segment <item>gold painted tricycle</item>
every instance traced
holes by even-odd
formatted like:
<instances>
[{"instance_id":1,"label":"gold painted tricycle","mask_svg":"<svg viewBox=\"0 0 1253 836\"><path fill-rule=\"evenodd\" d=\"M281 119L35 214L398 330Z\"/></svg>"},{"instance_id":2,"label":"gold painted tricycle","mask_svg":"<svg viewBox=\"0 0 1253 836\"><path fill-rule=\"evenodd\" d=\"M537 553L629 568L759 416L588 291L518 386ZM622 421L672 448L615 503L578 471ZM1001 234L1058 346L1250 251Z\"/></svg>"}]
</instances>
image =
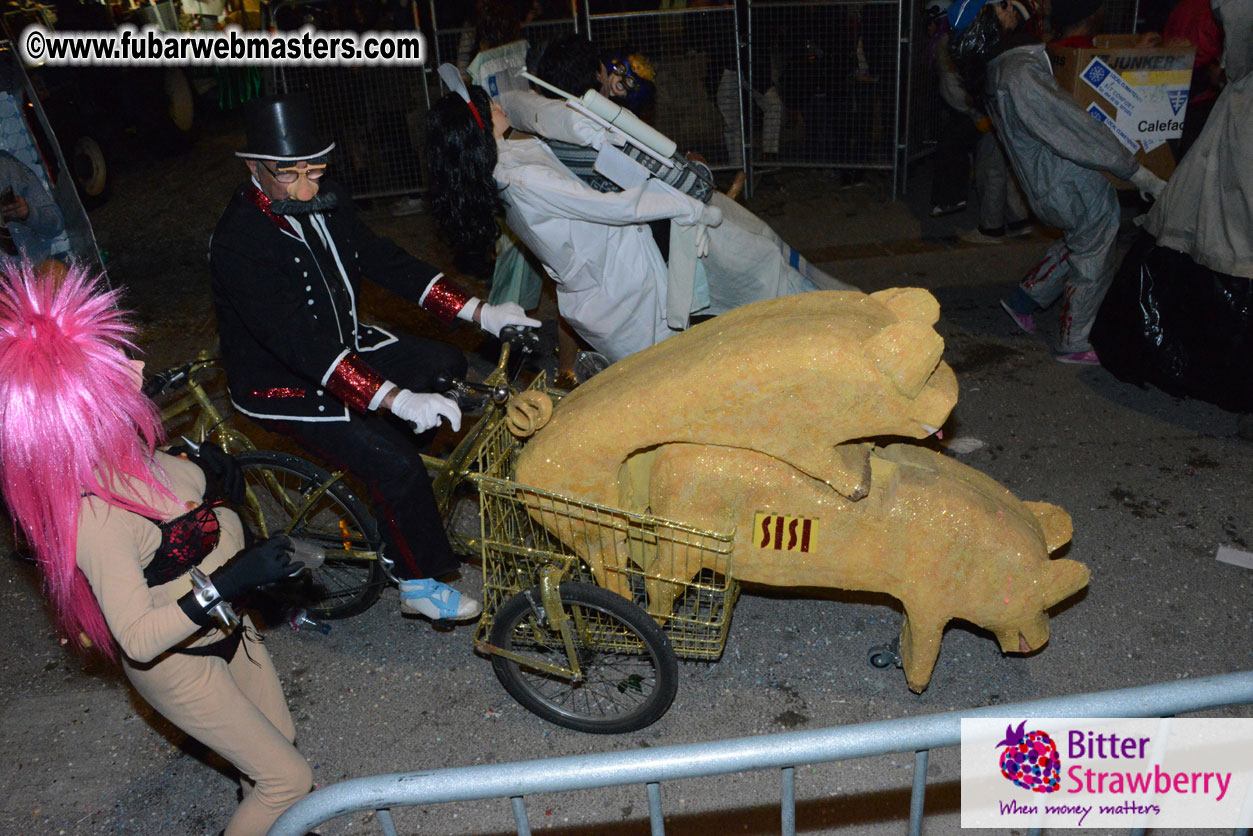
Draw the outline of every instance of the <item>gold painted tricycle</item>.
<instances>
[{"instance_id":1,"label":"gold painted tricycle","mask_svg":"<svg viewBox=\"0 0 1253 836\"><path fill-rule=\"evenodd\" d=\"M665 714L677 689L677 659L714 660L721 657L739 589L731 563L731 535L704 531L681 523L591 503L516 483L512 478L514 462L525 441L509 431L511 407L519 393L509 378L511 348L528 354L537 342L533 332L503 333L499 363L483 384L451 383L454 395L487 394L487 409L446 458L423 456L455 552L482 557L484 609L474 636L475 649L490 656L496 676L515 699L534 714L559 725L591 733L622 733L645 727ZM309 580L310 612L328 619L356 613L373 604L390 574L390 563L380 552L376 525L338 471L331 473L287 454L258 450L227 427L203 391L191 391L196 439L212 438L240 456L249 486L245 521L260 534L287 533L325 543L330 575ZM586 524L585 534L623 556L603 587L574 552L546 529L542 521L553 516ZM673 587L677 577L688 578L664 612L651 610L646 590L649 580L663 580ZM542 371L525 391L545 394L560 408L561 391L550 387ZM192 408L167 409L167 419Z\"/></svg>"}]
</instances>

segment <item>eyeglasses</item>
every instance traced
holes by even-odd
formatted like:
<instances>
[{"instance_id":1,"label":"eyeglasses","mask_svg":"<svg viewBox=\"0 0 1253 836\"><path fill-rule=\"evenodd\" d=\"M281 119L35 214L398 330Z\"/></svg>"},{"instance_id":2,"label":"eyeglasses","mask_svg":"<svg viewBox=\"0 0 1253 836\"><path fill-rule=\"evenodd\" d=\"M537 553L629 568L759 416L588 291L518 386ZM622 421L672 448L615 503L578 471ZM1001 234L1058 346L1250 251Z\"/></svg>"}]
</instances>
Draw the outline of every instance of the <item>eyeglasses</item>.
<instances>
[{"instance_id":1,"label":"eyeglasses","mask_svg":"<svg viewBox=\"0 0 1253 836\"><path fill-rule=\"evenodd\" d=\"M316 182L323 176L327 167L327 163L307 163L303 162L279 168L272 168L264 163L262 164L270 175L279 183L285 185L294 184L303 174L308 180Z\"/></svg>"},{"instance_id":2,"label":"eyeglasses","mask_svg":"<svg viewBox=\"0 0 1253 836\"><path fill-rule=\"evenodd\" d=\"M621 78L625 90L629 93L633 92L640 86L640 79L635 75L633 70L628 63L619 59L614 59L609 61L607 65L610 72L618 74Z\"/></svg>"}]
</instances>

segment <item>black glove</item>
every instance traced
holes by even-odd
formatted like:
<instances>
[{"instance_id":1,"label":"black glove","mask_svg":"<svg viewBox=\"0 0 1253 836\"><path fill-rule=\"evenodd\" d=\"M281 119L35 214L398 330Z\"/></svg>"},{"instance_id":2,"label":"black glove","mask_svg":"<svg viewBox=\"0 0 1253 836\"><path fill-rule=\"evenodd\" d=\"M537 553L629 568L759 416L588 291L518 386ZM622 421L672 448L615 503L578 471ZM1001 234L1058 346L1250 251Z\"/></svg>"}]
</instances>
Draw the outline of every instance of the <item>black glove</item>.
<instances>
[{"instance_id":1,"label":"black glove","mask_svg":"<svg viewBox=\"0 0 1253 836\"><path fill-rule=\"evenodd\" d=\"M285 535L278 535L242 550L229 562L215 571L209 576L222 598L232 602L242 594L264 585L286 578L301 568L291 564L292 546L290 539Z\"/></svg>"},{"instance_id":2,"label":"black glove","mask_svg":"<svg viewBox=\"0 0 1253 836\"><path fill-rule=\"evenodd\" d=\"M173 456L183 455L200 466L206 475L205 498L221 498L233 505L242 505L245 499L245 484L243 472L237 460L213 442L206 441L200 444L198 449L194 451L186 445L177 445L169 448L167 452Z\"/></svg>"},{"instance_id":3,"label":"black glove","mask_svg":"<svg viewBox=\"0 0 1253 836\"><path fill-rule=\"evenodd\" d=\"M240 551L226 564L210 574L209 578L221 599L230 602L234 601L241 595L254 589L287 577L300 570L300 566L291 563L292 545L287 535L278 535ZM213 619L209 611L217 601L208 602L208 606L202 606L192 591L178 599L178 604L192 621L201 626L209 626Z\"/></svg>"}]
</instances>

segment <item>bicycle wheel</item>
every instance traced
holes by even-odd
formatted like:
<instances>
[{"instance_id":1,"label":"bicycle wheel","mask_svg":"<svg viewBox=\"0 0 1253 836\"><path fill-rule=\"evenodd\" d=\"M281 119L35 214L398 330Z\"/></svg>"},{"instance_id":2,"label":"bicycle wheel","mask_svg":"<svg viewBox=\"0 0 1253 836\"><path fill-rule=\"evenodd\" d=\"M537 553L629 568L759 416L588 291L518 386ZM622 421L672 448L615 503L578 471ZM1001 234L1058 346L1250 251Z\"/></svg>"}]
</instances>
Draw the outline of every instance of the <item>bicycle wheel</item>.
<instances>
[{"instance_id":1,"label":"bicycle wheel","mask_svg":"<svg viewBox=\"0 0 1253 836\"><path fill-rule=\"evenodd\" d=\"M584 680L579 683L493 654L493 668L502 685L524 707L544 719L561 726L590 733L624 733L646 727L662 716L672 703L677 689L677 660L665 632L643 610L618 595L592 584L564 583L559 588L564 611L572 619L573 639ZM536 610L542 605L538 586L510 598L498 611L490 637L491 645L553 666L566 667L570 664L562 638Z\"/></svg>"},{"instance_id":2,"label":"bicycle wheel","mask_svg":"<svg viewBox=\"0 0 1253 836\"><path fill-rule=\"evenodd\" d=\"M256 509L249 503L239 511L244 523L258 538L283 533L323 545L327 551L323 565L302 575L296 586L302 603L316 619L337 619L359 614L376 602L386 582L386 574L378 558L380 543L376 522L362 501L344 483L337 481L302 512L308 496L331 481L331 473L298 457L275 451L247 451L237 455L252 496L258 501Z\"/></svg>"}]
</instances>

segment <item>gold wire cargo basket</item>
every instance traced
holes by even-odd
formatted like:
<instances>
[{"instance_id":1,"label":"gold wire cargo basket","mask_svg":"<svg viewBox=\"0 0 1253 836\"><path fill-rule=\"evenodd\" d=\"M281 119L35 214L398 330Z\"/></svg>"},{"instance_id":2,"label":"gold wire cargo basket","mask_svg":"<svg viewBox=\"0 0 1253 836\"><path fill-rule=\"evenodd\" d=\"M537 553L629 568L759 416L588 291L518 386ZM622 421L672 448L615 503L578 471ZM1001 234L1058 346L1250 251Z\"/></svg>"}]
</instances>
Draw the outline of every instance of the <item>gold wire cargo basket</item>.
<instances>
[{"instance_id":1,"label":"gold wire cargo basket","mask_svg":"<svg viewBox=\"0 0 1253 836\"><path fill-rule=\"evenodd\" d=\"M732 535L709 532L682 523L577 500L567 496L521 485L511 480L515 461L523 442L511 435L502 419L485 431L483 470L471 478L478 484L482 527L481 549L484 579L484 611L475 634L476 641L486 641L498 609L514 595L539 583L543 567L554 564L564 566L563 581L594 583L623 595L645 610L663 628L679 658L717 660L723 652L739 587L732 570ZM598 572L590 566L604 564Z\"/></svg>"}]
</instances>

